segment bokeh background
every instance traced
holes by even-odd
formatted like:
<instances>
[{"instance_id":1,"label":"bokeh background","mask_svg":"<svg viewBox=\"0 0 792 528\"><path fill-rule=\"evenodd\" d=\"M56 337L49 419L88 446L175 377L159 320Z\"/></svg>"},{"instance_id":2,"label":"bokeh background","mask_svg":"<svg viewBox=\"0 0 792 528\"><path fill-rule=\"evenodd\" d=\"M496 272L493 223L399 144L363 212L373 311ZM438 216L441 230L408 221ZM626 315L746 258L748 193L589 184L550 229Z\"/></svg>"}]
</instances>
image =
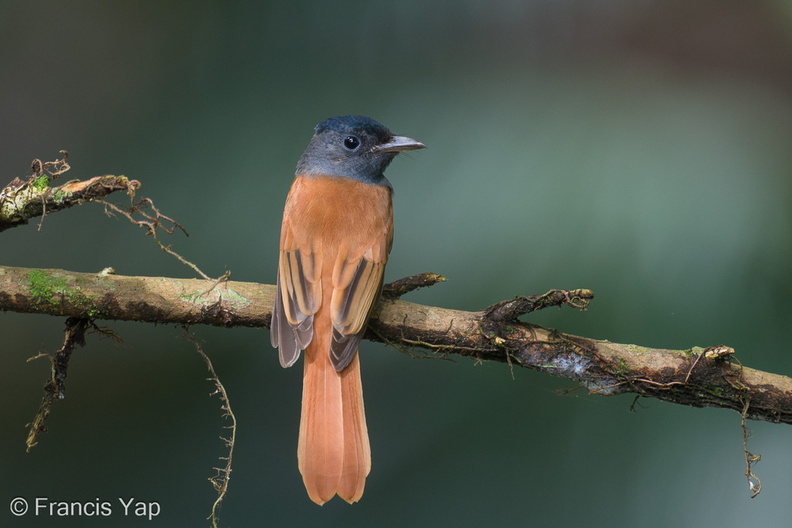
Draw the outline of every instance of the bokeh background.
<instances>
[{"instance_id":1,"label":"bokeh background","mask_svg":"<svg viewBox=\"0 0 792 528\"><path fill-rule=\"evenodd\" d=\"M55 159L60 148L69 150L73 178L122 173L143 183L141 192L190 231L165 241L214 277L230 269L235 280L274 282L281 209L296 163L317 122L337 114L363 113L429 145L427 150L399 156L388 171L395 193L396 238L386 280L426 271L443 273L450 282L410 295L407 300L473 311L512 296L562 288L592 288L598 296L589 311L557 310L530 316L530 320L579 335L666 348L726 344L735 347L744 365L792 375L789 338L792 286L792 4L786 0L441 1L361 2L279 1L249 2L38 2L0 1L0 184L26 174L32 158ZM367 341L362 347L364 382L374 464L363 500L353 507L336 500L319 509L305 496L295 461L301 369L281 370L265 329L194 328L227 388L240 425L231 488L221 512L223 526L746 526L788 526L792 520L792 433L787 426L753 422L750 449L764 458L755 468L765 490L752 500L745 479L738 414L725 410L688 408L642 399L631 413L632 397L591 397L570 382L497 364L421 360ZM52 317L3 313L0 321L0 526L204 526L215 494L207 479L223 454L221 413L201 359L174 327L108 322L124 343L93 336L71 361L67 399L57 403L39 445L25 454L25 425L36 412L48 370L47 360L25 361L61 345L63 321ZM90 204L0 234L0 264L95 272L108 265L127 275L193 277L193 272L159 250L140 230ZM7 505L16 496L64 501L113 501L111 518L13 517ZM152 521L123 517L117 498L160 502L161 514Z\"/></svg>"}]
</instances>

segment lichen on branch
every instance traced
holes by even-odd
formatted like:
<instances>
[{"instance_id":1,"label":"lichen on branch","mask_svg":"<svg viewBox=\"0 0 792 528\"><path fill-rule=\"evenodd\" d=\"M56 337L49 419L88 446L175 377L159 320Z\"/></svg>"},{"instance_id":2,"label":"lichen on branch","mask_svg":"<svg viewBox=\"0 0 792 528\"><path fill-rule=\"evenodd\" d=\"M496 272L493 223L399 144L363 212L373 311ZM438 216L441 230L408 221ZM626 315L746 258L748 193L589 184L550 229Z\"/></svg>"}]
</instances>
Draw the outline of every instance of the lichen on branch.
<instances>
[{"instance_id":1,"label":"lichen on branch","mask_svg":"<svg viewBox=\"0 0 792 528\"><path fill-rule=\"evenodd\" d=\"M50 162L33 161L30 174L25 179L15 178L0 190L0 231L27 224L30 219L46 215L90 201L97 200L117 191L123 191L133 194L140 186L140 182L121 176L107 175L94 177L87 180L71 180L59 186L53 186L52 182L70 170L66 151L60 151L63 157Z\"/></svg>"}]
</instances>

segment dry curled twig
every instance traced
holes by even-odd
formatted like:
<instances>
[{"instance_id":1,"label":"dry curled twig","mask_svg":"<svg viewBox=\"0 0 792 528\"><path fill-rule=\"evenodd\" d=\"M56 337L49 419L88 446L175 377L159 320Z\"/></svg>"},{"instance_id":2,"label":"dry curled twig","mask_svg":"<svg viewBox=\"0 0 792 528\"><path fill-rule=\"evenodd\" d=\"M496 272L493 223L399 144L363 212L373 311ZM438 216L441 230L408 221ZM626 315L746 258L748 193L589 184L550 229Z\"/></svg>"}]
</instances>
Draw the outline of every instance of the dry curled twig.
<instances>
[{"instance_id":1,"label":"dry curled twig","mask_svg":"<svg viewBox=\"0 0 792 528\"><path fill-rule=\"evenodd\" d=\"M222 436L220 437L227 449L227 454L219 459L225 463L223 467L215 467L216 474L208 479L212 484L218 494L216 499L212 506L211 513L207 519L211 521L213 528L217 528L219 521L219 509L228 492L230 477L232 471L233 457L236 438L237 422L234 414L225 388L218 377L211 361L194 335L190 333L185 325L184 330L186 339L193 344L197 352L203 359L210 374L209 380L215 385L215 391L210 396L219 395L221 400L222 418L230 420L230 425L224 427L230 431L229 437Z\"/></svg>"},{"instance_id":2,"label":"dry curled twig","mask_svg":"<svg viewBox=\"0 0 792 528\"><path fill-rule=\"evenodd\" d=\"M104 205L106 214L112 217L114 213L122 215L133 224L145 229L147 235L152 237L160 249L173 256L192 269L204 279L213 280L196 265L189 261L173 250L171 246L167 246L161 242L157 235L160 230L170 235L178 229L189 237L187 230L175 220L161 213L150 198L145 198L135 201L134 195L130 195L130 207L127 210L107 201L98 199L93 201ZM137 213L142 219L134 218ZM223 280L222 276L219 281Z\"/></svg>"},{"instance_id":3,"label":"dry curled twig","mask_svg":"<svg viewBox=\"0 0 792 528\"><path fill-rule=\"evenodd\" d=\"M34 159L31 163L32 178L40 177L42 175L46 175L53 179L57 178L61 175L70 170L71 167L67 161L68 153L66 150L60 150L59 152L63 157L50 162L43 162L39 159Z\"/></svg>"},{"instance_id":4,"label":"dry curled twig","mask_svg":"<svg viewBox=\"0 0 792 528\"><path fill-rule=\"evenodd\" d=\"M749 488L751 492L751 498L754 498L760 494L762 489L762 483L758 476L753 472L753 468L761 459L761 455L751 453L748 449L748 440L752 434L746 423L748 410L750 406L750 399L746 397L744 406L741 414L742 444L745 463L745 475L748 481Z\"/></svg>"}]
</instances>

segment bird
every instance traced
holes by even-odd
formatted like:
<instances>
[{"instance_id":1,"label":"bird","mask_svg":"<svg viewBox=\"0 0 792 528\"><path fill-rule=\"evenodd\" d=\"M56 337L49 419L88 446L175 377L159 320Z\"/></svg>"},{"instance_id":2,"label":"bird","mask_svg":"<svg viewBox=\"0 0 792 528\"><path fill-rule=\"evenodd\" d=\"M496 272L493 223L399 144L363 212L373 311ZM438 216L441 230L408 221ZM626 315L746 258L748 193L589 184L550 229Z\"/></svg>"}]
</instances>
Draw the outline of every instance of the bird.
<instances>
[{"instance_id":1,"label":"bird","mask_svg":"<svg viewBox=\"0 0 792 528\"><path fill-rule=\"evenodd\" d=\"M381 123L364 116L346 115L327 119L316 126L312 138L297 164L294 179L286 199L281 228L277 277L277 293L271 320L271 344L278 349L280 363L284 368L293 366L304 349L303 387L298 445L298 466L309 498L320 506L337 495L351 504L360 500L371 465L371 454L364 409L358 346L366 330L369 318L382 290L384 271L393 241L392 186L383 173L398 153L426 148L424 144L411 138L394 134Z\"/></svg>"}]
</instances>

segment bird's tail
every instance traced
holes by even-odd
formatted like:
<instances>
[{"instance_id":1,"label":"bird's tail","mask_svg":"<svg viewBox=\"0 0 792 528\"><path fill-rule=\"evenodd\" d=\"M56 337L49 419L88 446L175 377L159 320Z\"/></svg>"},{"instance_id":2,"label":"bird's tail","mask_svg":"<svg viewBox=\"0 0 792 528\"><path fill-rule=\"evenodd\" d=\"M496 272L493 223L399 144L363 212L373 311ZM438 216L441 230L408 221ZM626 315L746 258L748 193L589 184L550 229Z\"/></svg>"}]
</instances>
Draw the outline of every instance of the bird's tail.
<instances>
[{"instance_id":1,"label":"bird's tail","mask_svg":"<svg viewBox=\"0 0 792 528\"><path fill-rule=\"evenodd\" d=\"M306 349L304 371L302 409L298 449L298 463L309 497L320 506L337 494L349 503L357 502L362 496L366 479L371 467L370 449L365 418L358 353L346 368L340 372L335 371L330 361L328 343L317 343L317 338Z\"/></svg>"}]
</instances>

